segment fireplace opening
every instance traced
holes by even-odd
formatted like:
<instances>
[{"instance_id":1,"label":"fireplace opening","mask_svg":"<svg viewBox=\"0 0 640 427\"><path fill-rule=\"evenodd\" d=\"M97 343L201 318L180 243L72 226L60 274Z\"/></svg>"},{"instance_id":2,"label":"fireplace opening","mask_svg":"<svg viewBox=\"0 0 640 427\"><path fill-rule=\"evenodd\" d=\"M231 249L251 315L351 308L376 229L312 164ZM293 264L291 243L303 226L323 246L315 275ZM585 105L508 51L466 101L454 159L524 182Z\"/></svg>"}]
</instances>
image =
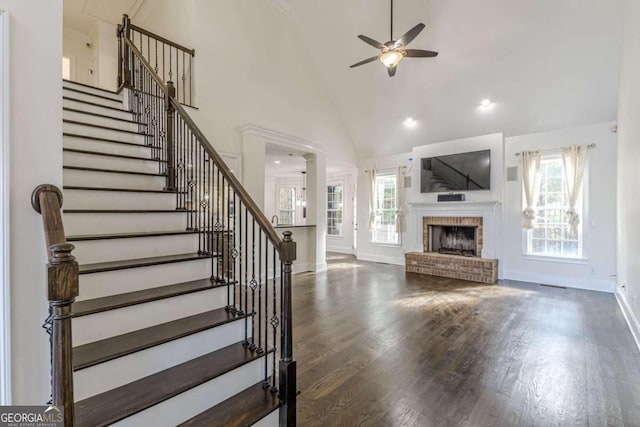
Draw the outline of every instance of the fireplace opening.
<instances>
[{"instance_id":1,"label":"fireplace opening","mask_svg":"<svg viewBox=\"0 0 640 427\"><path fill-rule=\"evenodd\" d=\"M478 256L478 226L465 226L429 225L429 252L435 252L443 254L457 255L470 257L474 257Z\"/></svg>"}]
</instances>

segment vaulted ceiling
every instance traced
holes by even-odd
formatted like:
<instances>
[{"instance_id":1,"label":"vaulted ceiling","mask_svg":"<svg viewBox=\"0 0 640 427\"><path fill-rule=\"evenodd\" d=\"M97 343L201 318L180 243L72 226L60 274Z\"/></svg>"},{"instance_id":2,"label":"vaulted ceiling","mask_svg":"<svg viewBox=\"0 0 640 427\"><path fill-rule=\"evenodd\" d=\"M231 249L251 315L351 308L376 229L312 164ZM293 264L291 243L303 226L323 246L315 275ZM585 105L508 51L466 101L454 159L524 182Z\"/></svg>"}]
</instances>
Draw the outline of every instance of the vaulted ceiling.
<instances>
[{"instance_id":1,"label":"vaulted ceiling","mask_svg":"<svg viewBox=\"0 0 640 427\"><path fill-rule=\"evenodd\" d=\"M616 119L616 113L622 18L622 0L395 0L394 38L421 21L428 27L412 43L411 47L439 51L440 55L433 59L405 59L399 64L397 76L389 78L383 65L378 61L353 69L349 65L376 54L376 50L355 37L364 34L383 42L389 40L389 0L291 0L287 5L292 19L329 92L360 155L377 155L410 150L412 146L496 132L515 135ZM403 126L402 121L407 115L418 119L418 125L410 129ZM488 110L478 108L479 101L489 97L495 104Z\"/></svg>"}]
</instances>

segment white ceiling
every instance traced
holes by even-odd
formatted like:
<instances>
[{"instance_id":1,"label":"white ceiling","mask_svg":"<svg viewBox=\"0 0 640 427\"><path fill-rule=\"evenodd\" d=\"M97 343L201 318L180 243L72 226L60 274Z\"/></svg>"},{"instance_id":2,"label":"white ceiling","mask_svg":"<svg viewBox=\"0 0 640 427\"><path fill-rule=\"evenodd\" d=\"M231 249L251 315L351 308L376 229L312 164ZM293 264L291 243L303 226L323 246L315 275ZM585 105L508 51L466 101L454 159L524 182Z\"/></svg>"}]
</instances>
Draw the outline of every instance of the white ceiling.
<instances>
[{"instance_id":1,"label":"white ceiling","mask_svg":"<svg viewBox=\"0 0 640 427\"><path fill-rule=\"evenodd\" d=\"M63 18L64 26L76 30L85 34L90 34L96 21L101 21L116 25L122 21L122 15L126 13L132 16L145 0L63 0Z\"/></svg>"},{"instance_id":2,"label":"white ceiling","mask_svg":"<svg viewBox=\"0 0 640 427\"><path fill-rule=\"evenodd\" d=\"M438 58L420 59L407 58L400 63L396 77L389 78L383 65L377 61L351 70L348 66L379 52L355 37L364 34L383 42L389 40L389 0L292 0L292 18L360 155L364 156L409 151L412 146L496 132L515 135L615 119L622 24L622 0L395 0L395 39L420 21L428 26L409 47L440 51ZM478 109L479 101L490 97L496 104L488 111ZM401 122L408 115L420 121L415 128L406 129Z\"/></svg>"}]
</instances>

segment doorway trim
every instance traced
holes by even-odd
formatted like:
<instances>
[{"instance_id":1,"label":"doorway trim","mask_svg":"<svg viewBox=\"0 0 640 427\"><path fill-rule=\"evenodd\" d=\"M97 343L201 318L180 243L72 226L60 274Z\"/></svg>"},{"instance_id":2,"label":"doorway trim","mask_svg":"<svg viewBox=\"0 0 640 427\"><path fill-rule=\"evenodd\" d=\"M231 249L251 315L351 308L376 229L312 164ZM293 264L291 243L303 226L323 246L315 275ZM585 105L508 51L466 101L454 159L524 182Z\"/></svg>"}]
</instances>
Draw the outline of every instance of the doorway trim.
<instances>
[{"instance_id":1,"label":"doorway trim","mask_svg":"<svg viewBox=\"0 0 640 427\"><path fill-rule=\"evenodd\" d=\"M5 10L0 10L0 94L0 142L1 157L0 166L0 296L0 377L3 381L0 385L0 405L11 405L11 388L10 307L10 253L9 249L10 235L9 199L10 195L9 176L10 153L9 110L10 103L9 64L10 47L9 40L9 13Z\"/></svg>"}]
</instances>

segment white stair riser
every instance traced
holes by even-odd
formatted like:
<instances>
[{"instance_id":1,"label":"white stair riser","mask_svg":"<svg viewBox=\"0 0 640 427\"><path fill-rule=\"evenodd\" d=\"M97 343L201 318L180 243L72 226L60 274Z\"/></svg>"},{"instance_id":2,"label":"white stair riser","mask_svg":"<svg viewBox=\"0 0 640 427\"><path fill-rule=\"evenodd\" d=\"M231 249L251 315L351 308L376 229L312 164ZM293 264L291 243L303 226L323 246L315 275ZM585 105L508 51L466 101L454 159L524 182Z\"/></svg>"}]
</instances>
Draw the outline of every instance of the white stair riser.
<instances>
[{"instance_id":1,"label":"white stair riser","mask_svg":"<svg viewBox=\"0 0 640 427\"><path fill-rule=\"evenodd\" d=\"M102 90L98 88L90 87L83 85L70 81L63 80L63 88L75 89L90 93L113 98L122 100L124 92L116 93L108 90Z\"/></svg>"},{"instance_id":2,"label":"white stair riser","mask_svg":"<svg viewBox=\"0 0 640 427\"><path fill-rule=\"evenodd\" d=\"M76 112L75 111L63 110L63 119L77 121L85 123L116 128L126 130L137 132L144 128L135 123L128 122L111 118L98 116Z\"/></svg>"},{"instance_id":3,"label":"white stair riser","mask_svg":"<svg viewBox=\"0 0 640 427\"><path fill-rule=\"evenodd\" d=\"M101 114L117 118L128 120L134 120L134 116L131 112L124 110L117 111L113 109L89 104L81 102L75 101L73 99L79 99L73 93L69 93L65 95L72 99L63 99L63 107L75 109L93 113ZM124 108L122 105L120 108Z\"/></svg>"},{"instance_id":4,"label":"white stair riser","mask_svg":"<svg viewBox=\"0 0 640 427\"><path fill-rule=\"evenodd\" d=\"M149 158L158 153L158 150L136 144L137 145L122 144L106 141L94 140L86 138L71 136L63 136L63 147L66 148L78 149L115 154L135 156Z\"/></svg>"},{"instance_id":5,"label":"white stair riser","mask_svg":"<svg viewBox=\"0 0 640 427\"><path fill-rule=\"evenodd\" d=\"M252 425L252 427L279 427L279 412L277 409L262 419Z\"/></svg>"},{"instance_id":6,"label":"white stair riser","mask_svg":"<svg viewBox=\"0 0 640 427\"><path fill-rule=\"evenodd\" d=\"M165 427L174 426L183 422L255 384L264 378L264 360L260 358L240 367L197 387L191 389L112 425L119 427L135 427L144 426ZM268 375L271 375L272 358L274 354L269 354Z\"/></svg>"},{"instance_id":7,"label":"white stair riser","mask_svg":"<svg viewBox=\"0 0 640 427\"><path fill-rule=\"evenodd\" d=\"M70 90L63 89L63 96L80 100L97 104L114 108L125 109L124 101L113 99L107 99L97 96L85 93L78 92Z\"/></svg>"},{"instance_id":8,"label":"white stair riser","mask_svg":"<svg viewBox=\"0 0 640 427\"><path fill-rule=\"evenodd\" d=\"M64 207L67 209L168 209L166 210L175 209L176 205L176 194L172 193L150 193L138 192L78 190L66 189L64 192Z\"/></svg>"},{"instance_id":9,"label":"white stair riser","mask_svg":"<svg viewBox=\"0 0 640 427\"><path fill-rule=\"evenodd\" d=\"M197 292L137 305L90 315L74 318L72 322L73 342L76 346L141 329L226 306L226 287L220 287L205 291Z\"/></svg>"},{"instance_id":10,"label":"white stair riser","mask_svg":"<svg viewBox=\"0 0 640 427\"><path fill-rule=\"evenodd\" d=\"M63 122L63 132L87 136L91 137L109 139L118 141L129 142L144 145L145 143L145 137L142 135L131 133L114 130L93 127L81 124Z\"/></svg>"},{"instance_id":11,"label":"white stair riser","mask_svg":"<svg viewBox=\"0 0 640 427\"><path fill-rule=\"evenodd\" d=\"M152 173L160 173L159 162L155 160L143 160L122 158L89 154L73 152L63 152L63 164L66 166L77 166L128 171Z\"/></svg>"},{"instance_id":12,"label":"white stair riser","mask_svg":"<svg viewBox=\"0 0 640 427\"><path fill-rule=\"evenodd\" d=\"M164 264L152 266L80 275L79 300L98 298L118 294L142 290L179 283L211 278L211 259L201 259L192 261Z\"/></svg>"},{"instance_id":13,"label":"white stair riser","mask_svg":"<svg viewBox=\"0 0 640 427\"><path fill-rule=\"evenodd\" d=\"M70 169L63 169L63 181L65 186L80 186L97 187L116 188L139 189L162 190L166 183L166 178L161 176L114 173L109 172L89 171Z\"/></svg>"},{"instance_id":14,"label":"white stair riser","mask_svg":"<svg viewBox=\"0 0 640 427\"><path fill-rule=\"evenodd\" d=\"M198 251L198 235L192 234L187 235L180 235L149 237L78 241L72 243L76 248L73 253L80 264L85 264L92 263L144 258L177 254L194 253Z\"/></svg>"},{"instance_id":15,"label":"white stair riser","mask_svg":"<svg viewBox=\"0 0 640 427\"><path fill-rule=\"evenodd\" d=\"M74 373L74 399L78 401L99 393L112 389L206 354L240 341L244 340L244 320L240 320L216 327L156 346L78 371Z\"/></svg>"},{"instance_id":16,"label":"white stair riser","mask_svg":"<svg viewBox=\"0 0 640 427\"><path fill-rule=\"evenodd\" d=\"M72 213L66 212L64 216L65 232L70 235L89 234L126 233L133 232L164 231L179 230L186 229L187 225L187 214L179 212L172 213Z\"/></svg>"}]
</instances>

